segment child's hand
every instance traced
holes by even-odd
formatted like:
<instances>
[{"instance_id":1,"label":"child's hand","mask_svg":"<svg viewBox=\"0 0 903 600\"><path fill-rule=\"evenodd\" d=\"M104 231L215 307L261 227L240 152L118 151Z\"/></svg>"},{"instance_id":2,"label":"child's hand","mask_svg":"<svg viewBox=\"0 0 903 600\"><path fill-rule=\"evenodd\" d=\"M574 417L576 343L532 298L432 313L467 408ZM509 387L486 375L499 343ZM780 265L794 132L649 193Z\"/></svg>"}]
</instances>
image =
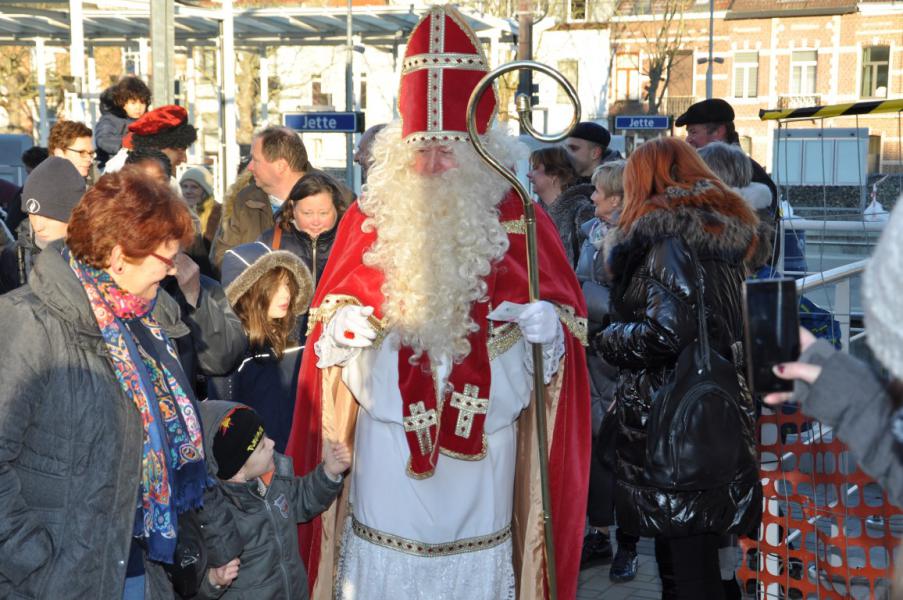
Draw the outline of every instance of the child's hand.
<instances>
[{"instance_id":1,"label":"child's hand","mask_svg":"<svg viewBox=\"0 0 903 600\"><path fill-rule=\"evenodd\" d=\"M208 579L214 587L221 588L229 586L233 581L237 577L240 565L240 559L236 557L226 564L219 567L208 569Z\"/></svg>"},{"instance_id":2,"label":"child's hand","mask_svg":"<svg viewBox=\"0 0 903 600\"><path fill-rule=\"evenodd\" d=\"M341 442L327 442L327 446L324 455L324 469L329 477L334 480L351 466L352 458L352 454L347 445Z\"/></svg>"}]
</instances>

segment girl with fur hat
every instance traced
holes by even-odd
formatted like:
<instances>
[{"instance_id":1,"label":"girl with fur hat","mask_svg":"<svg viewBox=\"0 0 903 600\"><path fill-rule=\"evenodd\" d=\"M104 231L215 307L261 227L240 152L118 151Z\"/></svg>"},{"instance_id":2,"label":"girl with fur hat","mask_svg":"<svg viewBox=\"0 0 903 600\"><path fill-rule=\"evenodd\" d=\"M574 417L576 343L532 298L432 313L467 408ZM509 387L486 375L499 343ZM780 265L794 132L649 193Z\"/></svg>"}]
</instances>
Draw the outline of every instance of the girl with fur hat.
<instances>
[{"instance_id":1,"label":"girl with fur hat","mask_svg":"<svg viewBox=\"0 0 903 600\"><path fill-rule=\"evenodd\" d=\"M761 516L762 494L756 458L752 400L747 391L738 393L736 431L731 432L737 446L722 449L736 458L723 478L696 490L666 487L651 479L646 442L654 404L674 377L680 354L698 335L697 303L703 303L711 348L729 361L742 338L741 289L749 267L756 260L758 219L747 203L716 177L689 144L675 138L658 138L640 145L625 164L623 209L617 228L607 235L603 246L610 254L612 323L591 340L594 349L609 363L619 368L615 391L617 480L614 494L618 524L627 534L656 537L656 555L665 599L705 598L711 600L740 596L735 579L722 584L718 556L720 537L730 533L745 535L756 533ZM680 457L693 467L707 470L711 460L703 440L698 440L696 454ZM743 383L738 369L738 385Z\"/></svg>"},{"instance_id":2,"label":"girl with fur hat","mask_svg":"<svg viewBox=\"0 0 903 600\"><path fill-rule=\"evenodd\" d=\"M225 253L222 266L222 280L228 300L241 321L249 340L249 351L230 376L210 380L210 398L240 401L254 408L263 420L265 428L279 452L284 451L290 431L297 388L300 360L303 348L294 337L298 315L306 312L313 294L313 285L310 271L292 252L272 250L261 241L236 246Z\"/></svg>"}]
</instances>

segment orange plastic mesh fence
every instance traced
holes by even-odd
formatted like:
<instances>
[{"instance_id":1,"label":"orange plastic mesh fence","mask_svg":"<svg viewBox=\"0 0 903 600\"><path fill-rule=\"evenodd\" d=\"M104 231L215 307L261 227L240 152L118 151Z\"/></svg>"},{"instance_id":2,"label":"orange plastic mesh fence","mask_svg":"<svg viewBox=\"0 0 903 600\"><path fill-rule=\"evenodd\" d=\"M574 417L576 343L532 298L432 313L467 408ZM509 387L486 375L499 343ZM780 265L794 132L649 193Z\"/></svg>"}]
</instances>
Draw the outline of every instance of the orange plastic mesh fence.
<instances>
[{"instance_id":1,"label":"orange plastic mesh fence","mask_svg":"<svg viewBox=\"0 0 903 600\"><path fill-rule=\"evenodd\" d=\"M852 598L889 598L895 553L903 535L903 513L889 502L877 484L859 469L845 447L833 434L831 429L807 418L793 407L786 406L776 412L765 409L758 422L762 480L765 500L760 540L741 539L743 558L738 577L746 593L755 598L802 600Z\"/></svg>"}]
</instances>

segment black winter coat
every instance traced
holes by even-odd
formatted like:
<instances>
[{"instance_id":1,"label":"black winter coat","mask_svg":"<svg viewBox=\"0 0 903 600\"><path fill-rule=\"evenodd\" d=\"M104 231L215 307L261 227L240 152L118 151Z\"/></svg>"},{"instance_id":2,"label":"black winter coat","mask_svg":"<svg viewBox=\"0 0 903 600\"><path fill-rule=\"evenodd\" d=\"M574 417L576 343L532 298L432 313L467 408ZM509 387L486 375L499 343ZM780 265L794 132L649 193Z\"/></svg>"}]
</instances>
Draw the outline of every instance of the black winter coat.
<instances>
[{"instance_id":1,"label":"black winter coat","mask_svg":"<svg viewBox=\"0 0 903 600\"><path fill-rule=\"evenodd\" d=\"M281 240L280 249L292 252L301 259L308 268L313 276L313 284L315 289L321 277L336 237L337 230L340 219L339 217L332 229L321 234L315 239L311 238L308 234L292 226L290 233L284 231ZM259 236L258 240L272 248L274 229L273 227Z\"/></svg>"},{"instance_id":2,"label":"black winter coat","mask_svg":"<svg viewBox=\"0 0 903 600\"><path fill-rule=\"evenodd\" d=\"M576 184L566 189L550 207L540 200L540 205L545 209L555 224L565 250L566 255L571 266L575 268L585 236L580 229L582 225L594 217L595 208L590 198L594 190L592 184Z\"/></svg>"},{"instance_id":3,"label":"black winter coat","mask_svg":"<svg viewBox=\"0 0 903 600\"><path fill-rule=\"evenodd\" d=\"M731 361L742 334L741 292L747 269L743 261L755 237L756 225L710 210L683 206L668 210L658 209L638 219L627 233L619 229L610 233L606 240L613 277L612 292L613 323L591 341L604 358L619 369L616 397L619 426L617 437L617 484L615 495L619 526L631 534L677 536L704 533L752 533L759 524L762 499L756 459L752 400L747 392L738 400L746 410L747 422L736 438L746 452L733 481L725 486L690 492L655 489L645 484L646 440L645 427L656 393L669 380L681 350L697 336L695 269L687 245L694 247L704 274L704 299L712 347ZM720 234L710 233L712 226L721 229Z\"/></svg>"}]
</instances>

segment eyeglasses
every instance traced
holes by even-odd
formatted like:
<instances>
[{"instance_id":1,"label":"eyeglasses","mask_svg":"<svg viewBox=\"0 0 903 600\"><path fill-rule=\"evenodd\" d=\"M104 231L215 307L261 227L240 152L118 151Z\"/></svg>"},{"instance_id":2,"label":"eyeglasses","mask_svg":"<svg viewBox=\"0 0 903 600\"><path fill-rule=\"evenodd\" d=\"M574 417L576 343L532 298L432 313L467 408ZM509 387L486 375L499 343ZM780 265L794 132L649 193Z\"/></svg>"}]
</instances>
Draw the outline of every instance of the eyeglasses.
<instances>
[{"instance_id":1,"label":"eyeglasses","mask_svg":"<svg viewBox=\"0 0 903 600\"><path fill-rule=\"evenodd\" d=\"M66 150L76 153L83 158L88 158L92 159L96 156L96 152L92 150L80 150L73 148L67 147Z\"/></svg>"},{"instance_id":2,"label":"eyeglasses","mask_svg":"<svg viewBox=\"0 0 903 600\"><path fill-rule=\"evenodd\" d=\"M167 270L173 270L178 269L174 261L174 260L167 258L153 252L151 252L150 255L161 261L167 268Z\"/></svg>"}]
</instances>

